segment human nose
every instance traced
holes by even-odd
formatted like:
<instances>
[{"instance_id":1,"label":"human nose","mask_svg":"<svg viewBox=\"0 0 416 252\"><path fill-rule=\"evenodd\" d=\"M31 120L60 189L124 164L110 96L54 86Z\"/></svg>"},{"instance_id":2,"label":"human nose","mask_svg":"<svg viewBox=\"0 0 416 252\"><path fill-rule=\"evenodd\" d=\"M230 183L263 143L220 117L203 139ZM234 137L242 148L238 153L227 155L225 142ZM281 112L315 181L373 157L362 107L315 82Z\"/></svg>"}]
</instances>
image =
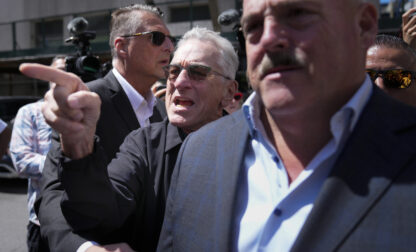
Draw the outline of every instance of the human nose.
<instances>
[{"instance_id":1,"label":"human nose","mask_svg":"<svg viewBox=\"0 0 416 252\"><path fill-rule=\"evenodd\" d=\"M375 80L374 81L374 82L379 88L384 89L385 89L385 88L382 76L378 75L377 75Z\"/></svg>"},{"instance_id":2,"label":"human nose","mask_svg":"<svg viewBox=\"0 0 416 252\"><path fill-rule=\"evenodd\" d=\"M172 53L174 49L174 45L171 39L167 37L166 36L164 43L163 42L164 50L170 53Z\"/></svg>"},{"instance_id":3,"label":"human nose","mask_svg":"<svg viewBox=\"0 0 416 252\"><path fill-rule=\"evenodd\" d=\"M175 88L179 89L188 88L191 86L191 81L188 74L187 70L184 68L182 68L178 76L175 80L173 84L174 84Z\"/></svg>"},{"instance_id":4,"label":"human nose","mask_svg":"<svg viewBox=\"0 0 416 252\"><path fill-rule=\"evenodd\" d=\"M266 50L270 50L272 51L281 49L285 49L289 47L289 39L288 35L289 32L285 25L280 22L277 21L275 17L271 16L267 16L264 21L262 37L261 38L261 42L263 46Z\"/></svg>"}]
</instances>

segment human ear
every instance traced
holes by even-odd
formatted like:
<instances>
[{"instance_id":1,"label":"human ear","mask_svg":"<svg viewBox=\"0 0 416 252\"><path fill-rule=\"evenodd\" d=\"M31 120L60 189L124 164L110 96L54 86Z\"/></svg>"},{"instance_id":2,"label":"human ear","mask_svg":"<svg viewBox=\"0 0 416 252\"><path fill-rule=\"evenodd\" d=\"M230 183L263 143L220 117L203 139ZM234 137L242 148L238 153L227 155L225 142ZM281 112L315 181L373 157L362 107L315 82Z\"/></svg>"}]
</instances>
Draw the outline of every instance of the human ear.
<instances>
[{"instance_id":1,"label":"human ear","mask_svg":"<svg viewBox=\"0 0 416 252\"><path fill-rule=\"evenodd\" d=\"M374 42L375 37L378 31L378 13L376 8L373 4L369 3L363 3L359 6L358 15L358 24L360 31L361 43L364 49L367 50Z\"/></svg>"},{"instance_id":2,"label":"human ear","mask_svg":"<svg viewBox=\"0 0 416 252\"><path fill-rule=\"evenodd\" d=\"M115 39L114 44L115 50L117 54L117 56L121 58L125 58L125 57L128 53L128 46L127 48L128 43L126 39L124 38L119 37Z\"/></svg>"},{"instance_id":3,"label":"human ear","mask_svg":"<svg viewBox=\"0 0 416 252\"><path fill-rule=\"evenodd\" d=\"M229 105L238 89L238 82L235 80L229 80L226 85L228 85L227 86L225 90L223 98L221 102L221 105L223 108Z\"/></svg>"}]
</instances>

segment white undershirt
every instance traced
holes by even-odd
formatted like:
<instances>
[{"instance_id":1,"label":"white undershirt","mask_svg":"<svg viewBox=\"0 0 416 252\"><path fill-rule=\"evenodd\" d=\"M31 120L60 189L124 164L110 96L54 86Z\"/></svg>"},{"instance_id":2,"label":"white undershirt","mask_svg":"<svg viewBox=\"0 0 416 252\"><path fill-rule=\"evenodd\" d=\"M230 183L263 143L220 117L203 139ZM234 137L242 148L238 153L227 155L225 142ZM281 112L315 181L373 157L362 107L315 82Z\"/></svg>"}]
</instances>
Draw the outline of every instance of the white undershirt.
<instances>
[{"instance_id":1,"label":"white undershirt","mask_svg":"<svg viewBox=\"0 0 416 252\"><path fill-rule=\"evenodd\" d=\"M145 99L120 73L113 67L113 73L123 89L126 94L135 113L141 127L144 127L150 125L149 119L152 115L154 106L156 102L156 99L151 90L148 91Z\"/></svg>"}]
</instances>

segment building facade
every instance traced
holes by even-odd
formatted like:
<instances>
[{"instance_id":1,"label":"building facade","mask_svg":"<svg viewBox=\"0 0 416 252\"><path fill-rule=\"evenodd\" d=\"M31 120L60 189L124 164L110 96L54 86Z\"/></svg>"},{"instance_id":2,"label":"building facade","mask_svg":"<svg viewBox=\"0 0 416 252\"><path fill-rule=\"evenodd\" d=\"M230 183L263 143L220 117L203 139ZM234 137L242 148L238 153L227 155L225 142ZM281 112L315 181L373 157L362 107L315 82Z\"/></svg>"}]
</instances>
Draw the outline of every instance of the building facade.
<instances>
[{"instance_id":1,"label":"building facade","mask_svg":"<svg viewBox=\"0 0 416 252\"><path fill-rule=\"evenodd\" d=\"M64 41L72 35L67 28L68 23L75 17L83 17L89 22L87 30L96 32L96 38L91 41L91 51L104 62L110 60L110 51L108 43L109 27L111 12L117 8L137 3L152 3L164 13L164 18L172 35L178 37L194 26L200 26L222 32L233 38L232 26L220 26L217 22L217 16L225 10L241 8L241 0L157 0L153 1L113 0L0 0L0 33L4 35L0 37L0 95L32 95L41 96L47 88L47 84L36 80L30 80L19 74L18 67L22 62L36 62L48 64L54 55L59 54L73 55L77 52L76 47L70 43Z\"/></svg>"},{"instance_id":2,"label":"building facade","mask_svg":"<svg viewBox=\"0 0 416 252\"><path fill-rule=\"evenodd\" d=\"M192 27L197 26L207 27L221 33L238 45L234 30L236 23L226 26L218 24L217 17L223 12L230 9L241 10L241 0L109 0L0 0L0 54L0 95L12 96L17 95L29 95L42 96L48 87L47 83L29 79L18 73L18 65L23 62L37 62L45 64L49 64L52 57L58 54L74 55L77 51L74 45L64 41L72 35L67 28L68 23L75 17L85 17L89 23L88 30L96 32L96 38L90 42L93 54L100 57L102 63L110 59L110 54L108 42L110 15L112 11L120 7L138 3L152 3L163 11L165 21L173 36L179 37ZM374 3L379 8L380 18L380 32L394 34L400 33L401 14L406 10L416 5L416 0L367 0Z\"/></svg>"}]
</instances>

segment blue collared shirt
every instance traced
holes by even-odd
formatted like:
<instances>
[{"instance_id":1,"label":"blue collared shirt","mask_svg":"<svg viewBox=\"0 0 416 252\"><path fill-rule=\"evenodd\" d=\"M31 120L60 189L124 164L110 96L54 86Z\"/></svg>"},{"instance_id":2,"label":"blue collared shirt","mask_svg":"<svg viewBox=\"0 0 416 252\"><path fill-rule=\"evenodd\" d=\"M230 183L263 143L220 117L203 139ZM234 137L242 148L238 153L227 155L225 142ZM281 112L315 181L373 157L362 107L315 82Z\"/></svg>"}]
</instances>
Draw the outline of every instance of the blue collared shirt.
<instances>
[{"instance_id":1,"label":"blue collared shirt","mask_svg":"<svg viewBox=\"0 0 416 252\"><path fill-rule=\"evenodd\" d=\"M41 111L42 100L37 102L28 104L20 108L16 116L13 128L10 144L10 154L15 168L18 172L20 176L28 178L28 198L29 220L39 226L39 222L34 210L34 204L36 197L40 189L40 179L43 169L45 160L51 144L51 134L52 130L45 120Z\"/></svg>"},{"instance_id":2,"label":"blue collared shirt","mask_svg":"<svg viewBox=\"0 0 416 252\"><path fill-rule=\"evenodd\" d=\"M332 137L328 143L323 147L293 182L289 183L286 169L278 153L274 148L268 138L260 118L260 104L258 95L254 92L243 105L244 114L249 127L251 142L246 150L244 164L244 182L239 189L237 208L241 217L239 224L238 243L238 251L289 251L313 207L314 202L326 177L329 173L348 136L355 126L362 111L372 92L372 85L369 76L349 101L331 117L330 126Z\"/></svg>"}]
</instances>

